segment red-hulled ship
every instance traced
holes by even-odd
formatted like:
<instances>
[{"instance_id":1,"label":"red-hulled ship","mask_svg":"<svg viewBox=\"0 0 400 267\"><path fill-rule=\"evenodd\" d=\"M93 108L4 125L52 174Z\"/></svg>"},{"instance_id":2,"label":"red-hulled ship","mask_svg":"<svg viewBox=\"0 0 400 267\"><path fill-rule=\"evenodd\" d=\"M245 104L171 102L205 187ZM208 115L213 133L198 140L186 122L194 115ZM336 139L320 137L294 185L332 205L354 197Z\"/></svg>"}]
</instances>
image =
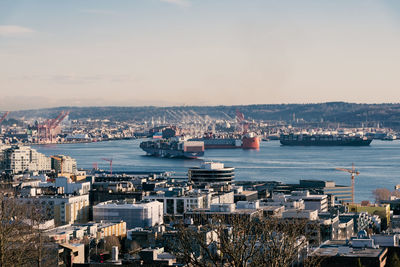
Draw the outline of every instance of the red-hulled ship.
<instances>
[{"instance_id":1,"label":"red-hulled ship","mask_svg":"<svg viewBox=\"0 0 400 267\"><path fill-rule=\"evenodd\" d=\"M217 136L211 133L207 133L201 138L193 138L188 140L193 141L200 141L204 142L204 149L230 149L234 148L253 149L259 149L259 137L252 133L243 134L241 137L240 135L232 136L227 135L225 136L221 135Z\"/></svg>"},{"instance_id":2,"label":"red-hulled ship","mask_svg":"<svg viewBox=\"0 0 400 267\"><path fill-rule=\"evenodd\" d=\"M242 141L242 148L245 149L259 149L260 145L260 139L256 134L252 133L248 133L244 135L243 134Z\"/></svg>"},{"instance_id":3,"label":"red-hulled ship","mask_svg":"<svg viewBox=\"0 0 400 267\"><path fill-rule=\"evenodd\" d=\"M239 110L236 110L236 118L238 125L240 125L242 129L243 134L242 137L242 148L245 149L259 149L260 145L260 140L258 136L254 133L252 132L248 132L249 128L249 122L245 120L244 116L243 112L242 114Z\"/></svg>"}]
</instances>

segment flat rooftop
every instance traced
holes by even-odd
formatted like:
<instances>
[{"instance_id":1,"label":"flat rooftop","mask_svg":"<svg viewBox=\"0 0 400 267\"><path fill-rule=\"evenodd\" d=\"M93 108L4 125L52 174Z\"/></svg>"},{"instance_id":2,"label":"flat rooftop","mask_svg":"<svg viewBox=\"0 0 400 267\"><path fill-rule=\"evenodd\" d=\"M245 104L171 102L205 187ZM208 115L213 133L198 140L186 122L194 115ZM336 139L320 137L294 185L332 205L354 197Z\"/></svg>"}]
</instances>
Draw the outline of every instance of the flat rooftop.
<instances>
[{"instance_id":1,"label":"flat rooftop","mask_svg":"<svg viewBox=\"0 0 400 267\"><path fill-rule=\"evenodd\" d=\"M332 256L353 257L377 257L387 248L353 248L348 245L346 245L346 241L342 240L329 240L321 245L321 246L312 253L313 256L329 256L334 257Z\"/></svg>"}]
</instances>

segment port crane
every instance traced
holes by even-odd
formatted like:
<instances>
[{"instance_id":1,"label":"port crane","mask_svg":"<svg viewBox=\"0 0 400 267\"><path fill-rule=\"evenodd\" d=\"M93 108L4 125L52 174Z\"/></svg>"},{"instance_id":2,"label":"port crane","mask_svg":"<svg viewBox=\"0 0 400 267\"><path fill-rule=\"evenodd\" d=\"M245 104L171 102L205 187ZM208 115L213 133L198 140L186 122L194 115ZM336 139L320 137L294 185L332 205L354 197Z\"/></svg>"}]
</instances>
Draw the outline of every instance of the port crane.
<instances>
[{"instance_id":1,"label":"port crane","mask_svg":"<svg viewBox=\"0 0 400 267\"><path fill-rule=\"evenodd\" d=\"M352 199L351 203L354 204L354 196L355 180L355 176L360 174L360 172L355 169L354 162L352 165L352 169L338 168L335 169L338 170L350 173L351 175L351 185L352 195Z\"/></svg>"},{"instance_id":2,"label":"port crane","mask_svg":"<svg viewBox=\"0 0 400 267\"><path fill-rule=\"evenodd\" d=\"M249 125L248 121L246 121L243 113L241 113L237 108L236 113L236 120L238 128L241 128L242 133L245 134L247 133L249 129Z\"/></svg>"},{"instance_id":3,"label":"port crane","mask_svg":"<svg viewBox=\"0 0 400 267\"><path fill-rule=\"evenodd\" d=\"M57 128L62 121L69 115L69 111L61 111L58 116L54 119L50 119L45 121L44 123L38 124L37 128L38 130L38 139L46 143L50 141L51 143L55 137L57 133Z\"/></svg>"},{"instance_id":4,"label":"port crane","mask_svg":"<svg viewBox=\"0 0 400 267\"><path fill-rule=\"evenodd\" d=\"M102 158L102 160L107 161L109 162L110 166L110 173L112 176L112 165L113 159L106 158Z\"/></svg>"},{"instance_id":5,"label":"port crane","mask_svg":"<svg viewBox=\"0 0 400 267\"><path fill-rule=\"evenodd\" d=\"M0 125L2 123L9 113L9 111L8 111L4 114L3 115L0 119Z\"/></svg>"}]
</instances>

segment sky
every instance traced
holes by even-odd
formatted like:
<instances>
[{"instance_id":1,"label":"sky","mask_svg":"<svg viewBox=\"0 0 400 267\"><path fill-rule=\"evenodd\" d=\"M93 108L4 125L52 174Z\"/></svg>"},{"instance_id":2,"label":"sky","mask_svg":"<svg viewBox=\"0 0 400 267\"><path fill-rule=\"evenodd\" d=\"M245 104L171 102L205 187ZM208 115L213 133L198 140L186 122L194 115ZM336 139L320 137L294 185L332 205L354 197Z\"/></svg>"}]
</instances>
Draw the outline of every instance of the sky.
<instances>
[{"instance_id":1,"label":"sky","mask_svg":"<svg viewBox=\"0 0 400 267\"><path fill-rule=\"evenodd\" d=\"M309 103L333 101L364 103L400 102L400 1L350 0L279 1L260 0L35 0L0 0L0 111L59 106L108 106L113 105L136 106L276 104L281 103Z\"/></svg>"}]
</instances>

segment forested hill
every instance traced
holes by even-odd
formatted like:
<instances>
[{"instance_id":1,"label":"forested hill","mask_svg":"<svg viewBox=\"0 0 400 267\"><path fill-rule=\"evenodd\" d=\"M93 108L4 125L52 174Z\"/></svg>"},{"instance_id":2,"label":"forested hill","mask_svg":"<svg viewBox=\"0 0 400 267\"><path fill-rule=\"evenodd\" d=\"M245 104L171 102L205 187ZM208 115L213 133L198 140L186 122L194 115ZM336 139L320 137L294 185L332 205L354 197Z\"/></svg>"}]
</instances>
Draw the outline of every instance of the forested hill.
<instances>
[{"instance_id":1,"label":"forested hill","mask_svg":"<svg viewBox=\"0 0 400 267\"><path fill-rule=\"evenodd\" d=\"M70 119L105 119L121 121L139 121L163 118L165 117L167 121L182 118L197 117L196 116L224 119L234 118L237 110L245 114L245 118L250 119L270 121L296 121L313 123L326 122L360 125L365 122L374 123L378 123L382 126L399 128L400 124L400 104L360 104L341 102L327 102L329 103L306 104L278 104L231 106L186 106L164 107L145 106L141 107L119 107L115 106L103 107L60 107L47 109L27 110L15 111L9 114L9 118L54 118L62 110L70 110Z\"/></svg>"}]
</instances>

